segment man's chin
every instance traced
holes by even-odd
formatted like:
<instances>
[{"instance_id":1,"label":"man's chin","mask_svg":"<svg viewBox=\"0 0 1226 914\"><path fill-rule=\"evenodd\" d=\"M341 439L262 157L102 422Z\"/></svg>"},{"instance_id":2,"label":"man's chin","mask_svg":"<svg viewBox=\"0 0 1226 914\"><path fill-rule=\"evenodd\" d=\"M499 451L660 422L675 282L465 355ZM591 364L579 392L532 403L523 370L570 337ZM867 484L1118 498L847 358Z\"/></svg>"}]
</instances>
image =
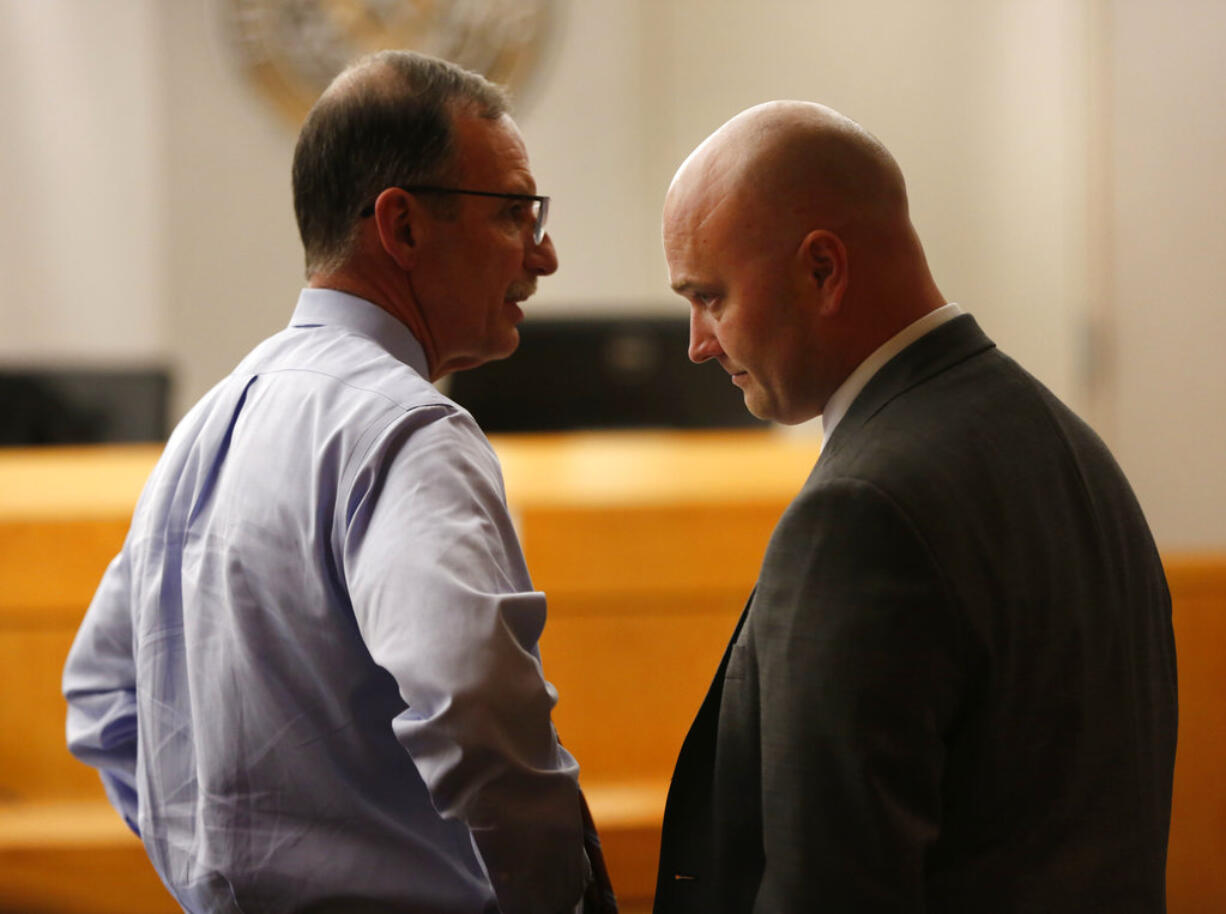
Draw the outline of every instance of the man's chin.
<instances>
[{"instance_id":1,"label":"man's chin","mask_svg":"<svg viewBox=\"0 0 1226 914\"><path fill-rule=\"evenodd\" d=\"M500 337L497 341L489 346L482 357L474 361L473 367L490 362L504 360L516 352L520 343L520 335L517 327L510 326Z\"/></svg>"},{"instance_id":2,"label":"man's chin","mask_svg":"<svg viewBox=\"0 0 1226 914\"><path fill-rule=\"evenodd\" d=\"M822 412L804 408L790 404L787 409L782 408L779 403L757 401L751 402L748 395L745 400L746 409L757 419L774 423L784 426L794 426L802 424L820 416Z\"/></svg>"},{"instance_id":3,"label":"man's chin","mask_svg":"<svg viewBox=\"0 0 1226 914\"><path fill-rule=\"evenodd\" d=\"M758 391L748 388L743 391L744 404L747 411L757 419L765 421L773 421L775 417L775 411L773 405L758 395Z\"/></svg>"},{"instance_id":4,"label":"man's chin","mask_svg":"<svg viewBox=\"0 0 1226 914\"><path fill-rule=\"evenodd\" d=\"M456 372L471 370L489 362L502 360L513 354L518 347L520 340L518 330L512 326L505 335L499 340L497 345L489 345L480 355L472 354L452 359L444 365L439 377Z\"/></svg>"},{"instance_id":5,"label":"man's chin","mask_svg":"<svg viewBox=\"0 0 1226 914\"><path fill-rule=\"evenodd\" d=\"M512 325L508 330L504 336L502 345L498 348L497 354L491 357L496 360L504 359L510 356L518 349L520 342L520 334L517 326Z\"/></svg>"}]
</instances>

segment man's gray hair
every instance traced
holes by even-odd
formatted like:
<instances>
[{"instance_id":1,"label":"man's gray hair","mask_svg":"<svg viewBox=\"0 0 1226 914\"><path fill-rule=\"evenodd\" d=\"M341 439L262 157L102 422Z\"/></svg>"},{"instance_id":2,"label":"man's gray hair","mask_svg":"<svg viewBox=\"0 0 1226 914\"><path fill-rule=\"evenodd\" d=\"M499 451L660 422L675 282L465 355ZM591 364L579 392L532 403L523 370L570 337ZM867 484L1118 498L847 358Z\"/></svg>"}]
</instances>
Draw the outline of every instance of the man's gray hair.
<instances>
[{"instance_id":1,"label":"man's gray hair","mask_svg":"<svg viewBox=\"0 0 1226 914\"><path fill-rule=\"evenodd\" d=\"M445 182L454 164L453 117L459 112L493 120L509 112L506 92L480 75L449 62L410 51L387 50L361 58L336 77L311 110L298 137L292 168L295 213L304 249L307 276L334 271L350 257L362 212L388 186Z\"/></svg>"}]
</instances>

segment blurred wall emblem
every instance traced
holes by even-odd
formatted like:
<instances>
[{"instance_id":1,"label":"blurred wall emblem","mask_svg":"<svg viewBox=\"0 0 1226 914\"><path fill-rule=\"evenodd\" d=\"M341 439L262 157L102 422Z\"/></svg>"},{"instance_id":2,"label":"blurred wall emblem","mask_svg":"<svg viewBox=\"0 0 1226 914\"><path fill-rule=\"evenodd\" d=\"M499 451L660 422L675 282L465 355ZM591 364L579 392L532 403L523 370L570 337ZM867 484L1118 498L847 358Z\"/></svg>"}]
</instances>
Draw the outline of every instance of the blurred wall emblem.
<instances>
[{"instance_id":1,"label":"blurred wall emblem","mask_svg":"<svg viewBox=\"0 0 1226 914\"><path fill-rule=\"evenodd\" d=\"M408 48L444 58L476 71L514 91L522 110L522 89L538 61L551 19L553 0L222 0L227 28L247 76L298 124L333 77L349 62L364 53L387 48Z\"/></svg>"}]
</instances>

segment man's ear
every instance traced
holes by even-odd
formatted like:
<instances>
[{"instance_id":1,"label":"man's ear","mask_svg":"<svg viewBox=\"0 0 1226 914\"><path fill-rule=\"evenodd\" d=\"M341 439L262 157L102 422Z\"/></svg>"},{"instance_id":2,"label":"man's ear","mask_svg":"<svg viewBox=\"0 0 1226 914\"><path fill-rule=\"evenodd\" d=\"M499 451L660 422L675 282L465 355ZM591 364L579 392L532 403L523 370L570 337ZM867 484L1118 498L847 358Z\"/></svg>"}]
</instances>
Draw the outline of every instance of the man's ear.
<instances>
[{"instance_id":1,"label":"man's ear","mask_svg":"<svg viewBox=\"0 0 1226 914\"><path fill-rule=\"evenodd\" d=\"M837 235L827 230L817 228L804 237L798 254L801 264L820 300L820 314L824 317L830 317L837 313L841 305L848 283L848 260L846 247Z\"/></svg>"},{"instance_id":2,"label":"man's ear","mask_svg":"<svg viewBox=\"0 0 1226 914\"><path fill-rule=\"evenodd\" d=\"M411 269L415 263L420 249L418 238L422 211L417 202L409 193L394 187L385 189L376 200L372 219L382 248L403 270Z\"/></svg>"}]
</instances>

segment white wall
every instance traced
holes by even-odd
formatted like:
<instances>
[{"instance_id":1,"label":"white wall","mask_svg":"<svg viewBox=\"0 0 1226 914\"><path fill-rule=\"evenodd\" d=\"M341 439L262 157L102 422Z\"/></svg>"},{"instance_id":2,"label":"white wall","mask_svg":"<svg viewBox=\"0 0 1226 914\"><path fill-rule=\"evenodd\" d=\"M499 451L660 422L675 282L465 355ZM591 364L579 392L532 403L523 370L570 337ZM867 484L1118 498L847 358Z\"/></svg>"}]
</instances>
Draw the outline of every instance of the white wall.
<instances>
[{"instance_id":1,"label":"white wall","mask_svg":"<svg viewBox=\"0 0 1226 914\"><path fill-rule=\"evenodd\" d=\"M650 0L577 0L556 4L565 10L547 56L541 80L516 117L523 131L539 188L552 196L549 229L559 253L559 272L541 283L536 298L529 302L528 313L607 312L611 309L659 310L670 294L659 245L658 212L662 192L652 168L661 151L658 139L650 130L649 99L660 90L645 59L645 32L655 25L649 12L661 5Z\"/></svg>"},{"instance_id":2,"label":"white wall","mask_svg":"<svg viewBox=\"0 0 1226 914\"><path fill-rule=\"evenodd\" d=\"M165 313L162 304L167 272L164 241L164 121L159 104L155 4L150 0L114 0L102 4L75 0L0 0L0 303L0 359L4 364L154 362L163 355Z\"/></svg>"},{"instance_id":3,"label":"white wall","mask_svg":"<svg viewBox=\"0 0 1226 914\"><path fill-rule=\"evenodd\" d=\"M1112 221L1116 391L1120 417L1114 450L1138 492L1160 543L1171 549L1226 545L1226 425L1222 415L1226 402L1226 303L1223 299L1223 276L1226 271L1226 5L1217 0L1188 0L1160 5L1140 0L1122 0L1116 5L1113 32L1115 51L1112 118L1114 217Z\"/></svg>"},{"instance_id":4,"label":"white wall","mask_svg":"<svg viewBox=\"0 0 1226 914\"><path fill-rule=\"evenodd\" d=\"M541 188L554 196L550 225L562 262L529 308L531 313L674 310L658 239L658 207L674 169L690 148L737 110L772 97L823 100L861 121L892 148L908 176L915 217L943 292L973 311L1000 344L1100 427L1134 481L1164 545L1226 546L1226 484L1216 466L1226 435L1213 412L1226 393L1226 373L1215 350L1223 328L1215 272L1224 258L1226 5L1216 0L872 0L839 4L794 0L559 0L560 24L519 115ZM286 321L302 275L288 180L295 129L239 76L220 34L221 0L0 0L0 269L0 361L145 361L165 357L176 367L181 411L253 344ZM1097 350L1085 346L1091 320L1101 331Z\"/></svg>"},{"instance_id":5,"label":"white wall","mask_svg":"<svg viewBox=\"0 0 1226 914\"><path fill-rule=\"evenodd\" d=\"M167 224L168 289L164 304L168 346L176 357L177 404L182 411L232 367L254 344L287 323L303 280L302 256L293 213L290 171L296 130L271 103L255 93L240 76L222 36L221 3L175 0L160 4L159 67L164 87L168 181L163 202Z\"/></svg>"},{"instance_id":6,"label":"white wall","mask_svg":"<svg viewBox=\"0 0 1226 914\"><path fill-rule=\"evenodd\" d=\"M666 183L672 169L697 142L737 110L773 97L821 100L861 122L893 151L907 176L915 220L942 292L975 313L987 331L1066 399L1079 404L1075 340L1085 309L1086 266L1082 253L1087 203L1077 189L1084 178L1084 117L1088 51L1082 3L1063 0L985 3L962 0L867 0L857 3L816 3L793 0L722 3L714 16L705 0L678 0L660 5L661 27L651 30L657 82L670 90L654 94L654 134L662 138L657 184Z\"/></svg>"}]
</instances>

